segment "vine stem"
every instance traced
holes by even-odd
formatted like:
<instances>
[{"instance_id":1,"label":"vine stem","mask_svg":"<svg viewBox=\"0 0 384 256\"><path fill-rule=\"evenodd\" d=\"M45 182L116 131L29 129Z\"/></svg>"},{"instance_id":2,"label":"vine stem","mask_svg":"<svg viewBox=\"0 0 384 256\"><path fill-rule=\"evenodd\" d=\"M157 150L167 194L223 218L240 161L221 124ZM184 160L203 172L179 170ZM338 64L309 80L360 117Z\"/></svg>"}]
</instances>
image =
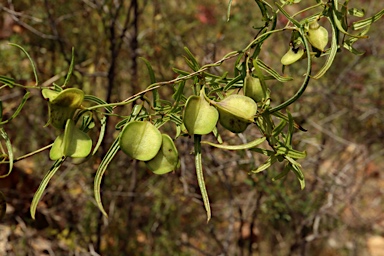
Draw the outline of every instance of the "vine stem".
<instances>
[{"instance_id":1,"label":"vine stem","mask_svg":"<svg viewBox=\"0 0 384 256\"><path fill-rule=\"evenodd\" d=\"M199 186L203 200L204 205L207 215L207 224L211 218L211 211L209 199L204 179L203 172L202 162L201 153L201 135L196 135L195 133L194 138L194 144L195 164L196 172Z\"/></svg>"}]
</instances>

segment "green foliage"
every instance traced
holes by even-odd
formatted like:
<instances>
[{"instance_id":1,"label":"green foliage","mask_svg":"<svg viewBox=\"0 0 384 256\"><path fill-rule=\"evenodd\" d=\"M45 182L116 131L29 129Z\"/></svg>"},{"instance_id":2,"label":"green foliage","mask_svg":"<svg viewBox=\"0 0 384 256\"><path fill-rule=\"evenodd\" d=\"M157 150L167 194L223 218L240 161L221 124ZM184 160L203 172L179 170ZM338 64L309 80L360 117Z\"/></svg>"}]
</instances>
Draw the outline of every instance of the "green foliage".
<instances>
[{"instance_id":1,"label":"green foliage","mask_svg":"<svg viewBox=\"0 0 384 256\"><path fill-rule=\"evenodd\" d=\"M266 1L256 1L263 25L257 28L257 37L249 39L247 44L244 48L227 53L220 60L204 64L189 48L184 47L184 68L173 68L176 78L158 82L155 75L156 71L149 60L142 58L147 71L150 83L147 87L118 102L113 102L110 98L105 101L98 95L86 95L87 89L69 88L72 76L76 78L75 63L75 50L72 50L72 57L68 59L69 70L61 86L49 83L42 85L38 77L37 67L32 58L22 46L13 43L29 58L36 84L32 86L16 83L17 79L6 75L0 77L0 81L3 85L2 89L25 89L24 96L13 115L1 123L0 131L7 150L2 149L2 162L10 165L6 177L11 173L13 162L26 157L14 157L11 141L6 131L6 125L18 116L22 109L28 103L29 93L38 89L48 102L49 123L60 132L51 147L50 158L55 161L43 179L33 198L30 210L32 218L35 218L39 202L49 182L66 161L72 158L84 158L91 161L91 156L96 154L102 144L109 148L98 165L94 180L94 196L98 207L103 214L108 215L102 204L101 191L102 178L120 149L129 157L143 163L155 174L163 174L176 170L180 164L179 151L174 142L177 138L184 137L193 140L193 147L184 150L193 151L196 175L207 215L207 221L211 220L212 212L204 175L204 149L206 145L222 150L239 150L256 153L266 158L264 162L247 169L250 174L260 173L268 169L273 174L268 179L274 181L288 178L293 173L303 190L306 185L303 168L299 161L307 156L307 152L298 150L293 135L303 129L294 119L287 107L294 107L306 90L311 78L319 79L332 69L337 54L344 48L353 54L361 54L352 45L360 40L365 39L370 25L382 16L382 11L370 18L353 23L352 29L357 30L369 27L359 32L350 31L345 21L350 16L362 17L363 12L346 4L339 8L339 1L315 1L314 5L289 15L288 7L301 1L283 1L273 4ZM263 59L264 47L268 40L288 31L291 32L291 38L285 44L290 46L288 52L280 57L283 67L271 67ZM273 84L285 84L295 78L280 72L279 68L285 69L287 65L302 65L303 75L301 86L292 94L286 93L284 101L278 102ZM255 135L252 141L237 145L231 145L221 140L221 135L227 133L242 133L253 129ZM289 221L289 217L280 212L283 207L277 199L264 204L266 211L272 207L275 218ZM107 121L111 117L118 118L114 137L105 137ZM280 16L288 19L284 27L278 27L277 22ZM227 7L227 18L231 21L232 0ZM208 137L212 134L218 143L202 139L203 135ZM283 166L283 170L277 174L274 170L275 163ZM175 136L166 135L173 127L177 131ZM43 150L39 149L26 155L29 157ZM171 97L161 92L167 90L173 93ZM91 137L91 133L99 135L97 141ZM313 66L319 66L315 74L312 73ZM331 43L328 42L328 32L331 32ZM319 21L326 22L326 26L319 25ZM0 215L5 208L0 205ZM263 180L265 186L270 186L267 181ZM121 106L125 111L115 109ZM170 213L176 209L168 209Z\"/></svg>"}]
</instances>

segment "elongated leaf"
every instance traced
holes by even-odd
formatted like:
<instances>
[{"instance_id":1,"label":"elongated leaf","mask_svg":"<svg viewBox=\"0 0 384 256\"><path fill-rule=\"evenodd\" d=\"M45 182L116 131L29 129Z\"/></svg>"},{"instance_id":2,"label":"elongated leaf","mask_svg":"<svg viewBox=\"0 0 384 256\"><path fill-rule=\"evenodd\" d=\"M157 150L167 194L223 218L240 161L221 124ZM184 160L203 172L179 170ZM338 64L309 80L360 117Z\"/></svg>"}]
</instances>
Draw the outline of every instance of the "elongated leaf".
<instances>
[{"instance_id":1,"label":"elongated leaf","mask_svg":"<svg viewBox=\"0 0 384 256\"><path fill-rule=\"evenodd\" d=\"M290 16L280 5L276 4L277 7L284 16L297 27L299 28L303 25L299 24L301 23L299 22Z\"/></svg>"},{"instance_id":2,"label":"elongated leaf","mask_svg":"<svg viewBox=\"0 0 384 256\"><path fill-rule=\"evenodd\" d=\"M0 83L2 83L10 87L10 88L14 88L13 87L15 83L15 80L12 78L0 75Z\"/></svg>"},{"instance_id":3,"label":"elongated leaf","mask_svg":"<svg viewBox=\"0 0 384 256\"><path fill-rule=\"evenodd\" d=\"M33 60L26 50L24 48L17 44L11 43L8 44L15 47L16 47L23 51L23 52L27 57L29 60L31 64L32 68L35 78L35 85L38 85L39 81L38 82L38 77L35 65Z\"/></svg>"},{"instance_id":4,"label":"elongated leaf","mask_svg":"<svg viewBox=\"0 0 384 256\"><path fill-rule=\"evenodd\" d=\"M343 15L340 15L340 13L337 8L338 8L338 0L331 0L332 3L331 8L333 22L331 23L336 25L337 29L346 35L353 37L363 38L367 38L367 36L360 36L351 34L344 29L343 22Z\"/></svg>"},{"instance_id":5,"label":"elongated leaf","mask_svg":"<svg viewBox=\"0 0 384 256\"><path fill-rule=\"evenodd\" d=\"M65 158L61 158L63 159L56 160L48 172L44 177L37 190L34 195L31 205L30 210L30 212L32 219L35 219L35 215L37 207L37 206L50 180L61 166L62 164L65 160Z\"/></svg>"},{"instance_id":6,"label":"elongated leaf","mask_svg":"<svg viewBox=\"0 0 384 256\"><path fill-rule=\"evenodd\" d=\"M263 62L262 60L258 59L257 60L257 64L261 69L265 71L277 80L284 83L285 82L287 82L293 80L293 77L286 77L281 75L276 71Z\"/></svg>"},{"instance_id":7,"label":"elongated leaf","mask_svg":"<svg viewBox=\"0 0 384 256\"><path fill-rule=\"evenodd\" d=\"M8 136L8 135L2 126L0 126L0 136L4 139L7 150L7 154L9 163L9 168L7 174L1 175L0 178L2 178L6 177L12 172L14 159L13 151L11 142Z\"/></svg>"},{"instance_id":8,"label":"elongated leaf","mask_svg":"<svg viewBox=\"0 0 384 256\"><path fill-rule=\"evenodd\" d=\"M253 173L258 173L263 171L267 169L273 164L277 161L277 157L275 155L271 155L264 164L260 165L257 169L250 171Z\"/></svg>"},{"instance_id":9,"label":"elongated leaf","mask_svg":"<svg viewBox=\"0 0 384 256\"><path fill-rule=\"evenodd\" d=\"M336 30L330 18L328 17L327 17L330 22L332 30L332 38L330 50L330 54L329 54L327 59L324 65L323 66L316 75L315 75L311 78L318 79L324 75L332 65L334 60L337 53L338 47L337 43Z\"/></svg>"},{"instance_id":10,"label":"elongated leaf","mask_svg":"<svg viewBox=\"0 0 384 256\"><path fill-rule=\"evenodd\" d=\"M296 175L296 176L299 181L301 189L304 189L305 187L305 181L303 173L300 166L292 164L291 167L292 165L292 170Z\"/></svg>"},{"instance_id":11,"label":"elongated leaf","mask_svg":"<svg viewBox=\"0 0 384 256\"><path fill-rule=\"evenodd\" d=\"M195 71L199 70L200 66L197 61L193 54L191 52L187 47L184 47L184 51L186 52L187 56L185 57L187 61L187 63L193 71Z\"/></svg>"},{"instance_id":12,"label":"elongated leaf","mask_svg":"<svg viewBox=\"0 0 384 256\"><path fill-rule=\"evenodd\" d=\"M100 193L101 181L103 176L108 166L112 160L119 150L120 148L119 141L119 137L117 137L113 143L104 157L97 170L94 180L94 195L96 202L97 205L101 212L106 216L108 216L105 210L104 209L101 199L101 191Z\"/></svg>"},{"instance_id":13,"label":"elongated leaf","mask_svg":"<svg viewBox=\"0 0 384 256\"><path fill-rule=\"evenodd\" d=\"M283 171L274 177L273 176L272 181L276 181L286 176L291 170L291 166L287 165L286 165Z\"/></svg>"},{"instance_id":14,"label":"elongated leaf","mask_svg":"<svg viewBox=\"0 0 384 256\"><path fill-rule=\"evenodd\" d=\"M259 145L265 141L267 139L264 137L262 137L248 143L243 144L239 145L228 145L218 144L207 141L203 141L200 143L205 144L206 144L217 148L229 150L244 150L253 148Z\"/></svg>"},{"instance_id":15,"label":"elongated leaf","mask_svg":"<svg viewBox=\"0 0 384 256\"><path fill-rule=\"evenodd\" d=\"M23 97L22 100L18 106L16 110L9 119L8 119L4 121L0 122L0 126L2 124L4 124L9 122L16 117L17 117L17 116L21 111L28 99L30 94L31 93L27 91Z\"/></svg>"},{"instance_id":16,"label":"elongated leaf","mask_svg":"<svg viewBox=\"0 0 384 256\"><path fill-rule=\"evenodd\" d=\"M174 68L172 68L173 71L178 74L184 76L186 76L190 74L191 73L180 69Z\"/></svg>"},{"instance_id":17,"label":"elongated leaf","mask_svg":"<svg viewBox=\"0 0 384 256\"><path fill-rule=\"evenodd\" d=\"M99 105L105 105L108 103L103 100L95 96L91 95L85 95L84 98L85 101L89 101L95 103ZM105 108L105 109L108 113L112 113L113 109L111 106L107 106L103 108Z\"/></svg>"},{"instance_id":18,"label":"elongated leaf","mask_svg":"<svg viewBox=\"0 0 384 256\"><path fill-rule=\"evenodd\" d=\"M271 156L275 154L275 152L274 151L258 148L250 148L250 151L253 151L267 156Z\"/></svg>"},{"instance_id":19,"label":"elongated leaf","mask_svg":"<svg viewBox=\"0 0 384 256\"><path fill-rule=\"evenodd\" d=\"M225 84L224 91L224 92L229 90L233 89L234 85L238 83L243 81L243 76L244 75L240 74L234 78L226 85Z\"/></svg>"},{"instance_id":20,"label":"elongated leaf","mask_svg":"<svg viewBox=\"0 0 384 256\"><path fill-rule=\"evenodd\" d=\"M105 135L107 122L107 117L104 116L100 121L101 125L99 134L97 143L96 144L93 150L92 155L95 155L97 151L99 148L100 147Z\"/></svg>"},{"instance_id":21,"label":"elongated leaf","mask_svg":"<svg viewBox=\"0 0 384 256\"><path fill-rule=\"evenodd\" d=\"M227 23L230 19L230 15L231 9L232 0L229 0L228 6L227 9Z\"/></svg>"},{"instance_id":22,"label":"elongated leaf","mask_svg":"<svg viewBox=\"0 0 384 256\"><path fill-rule=\"evenodd\" d=\"M288 119L288 132L285 141L285 146L287 147L291 147L292 143L292 138L294 131L294 123L293 118L289 111L287 111Z\"/></svg>"},{"instance_id":23,"label":"elongated leaf","mask_svg":"<svg viewBox=\"0 0 384 256\"><path fill-rule=\"evenodd\" d=\"M355 22L354 22L352 26L354 30L358 30L370 25L380 19L384 14L384 8L377 13L371 17L370 17L366 19Z\"/></svg>"},{"instance_id":24,"label":"elongated leaf","mask_svg":"<svg viewBox=\"0 0 384 256\"><path fill-rule=\"evenodd\" d=\"M280 133L281 134L286 125L287 122L285 120L281 120L279 124L277 126L273 128L272 135L273 137L277 137Z\"/></svg>"},{"instance_id":25,"label":"elongated leaf","mask_svg":"<svg viewBox=\"0 0 384 256\"><path fill-rule=\"evenodd\" d=\"M72 53L71 60L68 72L66 78L62 87L65 87L67 84L72 74L74 66L74 49L72 46Z\"/></svg>"},{"instance_id":26,"label":"elongated leaf","mask_svg":"<svg viewBox=\"0 0 384 256\"><path fill-rule=\"evenodd\" d=\"M301 159L305 158L307 154L306 153L304 150L303 152L296 150L293 149L282 145L274 149L276 150L276 155L281 155L289 157L293 159Z\"/></svg>"},{"instance_id":27,"label":"elongated leaf","mask_svg":"<svg viewBox=\"0 0 384 256\"><path fill-rule=\"evenodd\" d=\"M147 68L150 79L150 83L152 84L156 83L156 80L154 71L149 61L146 59L142 57L139 58L144 62ZM156 89L152 91L153 95L153 106L156 107L157 105L157 101L159 98L158 90Z\"/></svg>"},{"instance_id":28,"label":"elongated leaf","mask_svg":"<svg viewBox=\"0 0 384 256\"><path fill-rule=\"evenodd\" d=\"M204 206L206 210L207 216L207 221L208 223L211 218L211 211L209 199L204 179L202 163L201 152L201 135L194 135L194 144L195 164L196 173L197 177L199 186L203 200Z\"/></svg>"}]
</instances>

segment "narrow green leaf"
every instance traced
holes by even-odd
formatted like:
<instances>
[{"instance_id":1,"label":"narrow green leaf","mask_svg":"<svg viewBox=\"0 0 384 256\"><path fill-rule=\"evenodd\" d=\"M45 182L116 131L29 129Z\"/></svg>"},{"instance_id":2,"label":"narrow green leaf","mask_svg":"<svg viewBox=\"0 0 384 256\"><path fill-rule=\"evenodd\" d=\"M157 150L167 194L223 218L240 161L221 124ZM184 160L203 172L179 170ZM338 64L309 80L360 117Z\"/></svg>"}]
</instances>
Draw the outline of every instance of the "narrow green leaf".
<instances>
[{"instance_id":1,"label":"narrow green leaf","mask_svg":"<svg viewBox=\"0 0 384 256\"><path fill-rule=\"evenodd\" d=\"M232 0L229 0L228 6L227 9L227 23L230 19L230 15L231 9Z\"/></svg>"},{"instance_id":2,"label":"narrow green leaf","mask_svg":"<svg viewBox=\"0 0 384 256\"><path fill-rule=\"evenodd\" d=\"M13 87L15 83L15 80L12 78L0 75L0 83L2 83L10 87L10 88L14 88Z\"/></svg>"},{"instance_id":3,"label":"narrow green leaf","mask_svg":"<svg viewBox=\"0 0 384 256\"><path fill-rule=\"evenodd\" d=\"M282 145L280 146L275 148L276 152L276 155L281 155L289 157L293 159L301 159L305 158L307 154L306 153L305 151L301 152L302 151L295 150L291 148Z\"/></svg>"},{"instance_id":4,"label":"narrow green leaf","mask_svg":"<svg viewBox=\"0 0 384 256\"><path fill-rule=\"evenodd\" d=\"M61 166L62 164L65 160L65 158L61 158L63 159L56 160L48 172L44 177L37 190L34 195L31 205L30 210L30 212L32 219L35 219L35 215L38 203L39 203L40 199L41 199L45 189L47 186L50 180Z\"/></svg>"},{"instance_id":5,"label":"narrow green leaf","mask_svg":"<svg viewBox=\"0 0 384 256\"><path fill-rule=\"evenodd\" d=\"M191 73L180 69L174 68L172 68L173 71L178 74L184 76L186 76L190 74Z\"/></svg>"},{"instance_id":6,"label":"narrow green leaf","mask_svg":"<svg viewBox=\"0 0 384 256\"><path fill-rule=\"evenodd\" d=\"M85 95L84 98L85 101L89 101L95 103L99 105L107 105L108 103L101 99L95 96L91 95ZM104 107L105 109L108 113L112 113L113 109L111 106L106 106Z\"/></svg>"},{"instance_id":7,"label":"narrow green leaf","mask_svg":"<svg viewBox=\"0 0 384 256\"><path fill-rule=\"evenodd\" d=\"M120 137L117 137L113 143L104 157L97 170L94 180L94 195L96 202L97 205L101 212L106 216L108 216L105 210L104 209L101 199L101 194L100 190L101 182L103 176L108 166L114 157L118 152L120 148L119 141Z\"/></svg>"},{"instance_id":8,"label":"narrow green leaf","mask_svg":"<svg viewBox=\"0 0 384 256\"><path fill-rule=\"evenodd\" d=\"M187 47L184 47L184 51L186 52L187 56L185 57L187 61L187 63L193 71L195 71L199 70L200 66L197 61L193 54L191 52Z\"/></svg>"},{"instance_id":9,"label":"narrow green leaf","mask_svg":"<svg viewBox=\"0 0 384 256\"><path fill-rule=\"evenodd\" d=\"M250 151L253 151L267 156L271 156L275 154L275 152L274 151L258 148L250 148Z\"/></svg>"},{"instance_id":10,"label":"narrow green leaf","mask_svg":"<svg viewBox=\"0 0 384 256\"><path fill-rule=\"evenodd\" d=\"M285 120L281 120L279 124L275 127L273 128L272 132L272 136L275 137L279 136L282 132L285 127L287 122Z\"/></svg>"},{"instance_id":11,"label":"narrow green leaf","mask_svg":"<svg viewBox=\"0 0 384 256\"><path fill-rule=\"evenodd\" d=\"M370 25L380 19L384 14L384 9L383 9L374 15L366 19L355 22L354 22L352 26L354 30L358 30Z\"/></svg>"},{"instance_id":12,"label":"narrow green leaf","mask_svg":"<svg viewBox=\"0 0 384 256\"><path fill-rule=\"evenodd\" d=\"M28 99L30 94L31 93L27 91L24 95L22 99L20 104L18 106L15 112L14 112L10 118L4 121L0 122L0 125L3 124L10 122L12 119L16 118L21 111Z\"/></svg>"},{"instance_id":13,"label":"narrow green leaf","mask_svg":"<svg viewBox=\"0 0 384 256\"><path fill-rule=\"evenodd\" d=\"M150 79L151 84L156 83L156 80L154 71L149 61L143 57L140 57L138 58L142 60L142 62L143 60L147 68Z\"/></svg>"},{"instance_id":14,"label":"narrow green leaf","mask_svg":"<svg viewBox=\"0 0 384 256\"><path fill-rule=\"evenodd\" d=\"M39 81L38 82L38 77L35 65L33 60L26 50L24 48L17 44L11 43L9 43L9 45L19 48L27 57L29 60L31 64L32 68L35 78L35 85L38 85Z\"/></svg>"},{"instance_id":15,"label":"narrow green leaf","mask_svg":"<svg viewBox=\"0 0 384 256\"><path fill-rule=\"evenodd\" d=\"M61 86L64 87L67 85L67 84L72 74L74 66L74 47L72 47L72 53L71 60L68 72L65 80L63 85Z\"/></svg>"},{"instance_id":16,"label":"narrow green leaf","mask_svg":"<svg viewBox=\"0 0 384 256\"><path fill-rule=\"evenodd\" d=\"M367 38L367 36L360 36L351 34L346 31L343 26L343 21L342 19L344 18L343 15L339 15L340 12L339 12L337 8L338 4L338 0L331 0L332 3L331 8L332 15L333 21L331 23L336 25L337 29L346 35L353 37L363 38Z\"/></svg>"},{"instance_id":17,"label":"narrow green leaf","mask_svg":"<svg viewBox=\"0 0 384 256\"><path fill-rule=\"evenodd\" d=\"M288 174L291 169L292 168L288 165L290 164L286 165L283 171L274 177L273 176L272 181L276 181L284 177Z\"/></svg>"},{"instance_id":18,"label":"narrow green leaf","mask_svg":"<svg viewBox=\"0 0 384 256\"><path fill-rule=\"evenodd\" d=\"M300 166L292 164L291 167L292 165L292 171L295 173L298 180L300 184L301 189L303 190L305 187L305 182L304 175L300 167Z\"/></svg>"},{"instance_id":19,"label":"narrow green leaf","mask_svg":"<svg viewBox=\"0 0 384 256\"><path fill-rule=\"evenodd\" d=\"M281 75L276 71L263 62L262 60L258 59L256 61L258 66L263 70L265 71L277 80L283 83L286 82L293 80L293 77L286 77Z\"/></svg>"},{"instance_id":20,"label":"narrow green leaf","mask_svg":"<svg viewBox=\"0 0 384 256\"><path fill-rule=\"evenodd\" d=\"M303 25L299 24L301 23L299 22L290 16L279 4L275 3L277 7L284 16L297 27L299 28Z\"/></svg>"},{"instance_id":21,"label":"narrow green leaf","mask_svg":"<svg viewBox=\"0 0 384 256\"><path fill-rule=\"evenodd\" d=\"M264 164L260 165L257 169L250 171L253 173L258 173L263 171L267 169L278 160L276 156L275 155L271 155Z\"/></svg>"},{"instance_id":22,"label":"narrow green leaf","mask_svg":"<svg viewBox=\"0 0 384 256\"><path fill-rule=\"evenodd\" d=\"M156 80L154 71L149 61L146 59L142 57L139 58L144 62L147 68L150 79L150 83L152 84L156 83ZM153 97L153 106L155 107L157 106L157 102L159 98L159 94L157 89L156 89L152 91Z\"/></svg>"},{"instance_id":23,"label":"narrow green leaf","mask_svg":"<svg viewBox=\"0 0 384 256\"><path fill-rule=\"evenodd\" d=\"M96 144L93 150L92 155L95 155L97 151L99 148L100 147L105 135L107 122L107 117L105 116L101 118L100 123L101 125L99 134L97 143Z\"/></svg>"},{"instance_id":24,"label":"narrow green leaf","mask_svg":"<svg viewBox=\"0 0 384 256\"><path fill-rule=\"evenodd\" d=\"M285 141L285 146L290 147L291 147L292 143L292 138L294 131L294 123L293 118L289 111L287 109L288 121L288 132Z\"/></svg>"},{"instance_id":25,"label":"narrow green leaf","mask_svg":"<svg viewBox=\"0 0 384 256\"><path fill-rule=\"evenodd\" d=\"M242 84L243 78L244 78L242 74L239 74L228 83L225 86L223 91L225 92L229 90L233 89L234 85L241 82L241 86ZM240 84L239 85L240 87Z\"/></svg>"},{"instance_id":26,"label":"narrow green leaf","mask_svg":"<svg viewBox=\"0 0 384 256\"><path fill-rule=\"evenodd\" d=\"M205 144L218 148L228 150L244 150L253 148L259 145L265 141L267 139L264 137L262 137L248 143L247 143L240 145L228 145L218 144L207 141L203 141L200 143Z\"/></svg>"},{"instance_id":27,"label":"narrow green leaf","mask_svg":"<svg viewBox=\"0 0 384 256\"><path fill-rule=\"evenodd\" d=\"M361 9L362 10L355 8L350 8L348 11L349 14L359 18L364 17L365 13L365 10Z\"/></svg>"},{"instance_id":28,"label":"narrow green leaf","mask_svg":"<svg viewBox=\"0 0 384 256\"><path fill-rule=\"evenodd\" d=\"M332 65L334 60L337 53L338 48L337 41L336 33L336 29L333 24L330 18L328 17L327 17L331 25L332 31L332 39L331 43L330 52L326 61L322 68L321 68L317 74L311 78L318 79L324 75Z\"/></svg>"},{"instance_id":29,"label":"narrow green leaf","mask_svg":"<svg viewBox=\"0 0 384 256\"><path fill-rule=\"evenodd\" d=\"M194 135L194 144L195 164L196 172L199 186L203 200L204 206L206 210L207 216L207 221L208 223L211 218L211 211L209 199L204 179L203 172L202 162L201 153L201 135Z\"/></svg>"}]
</instances>

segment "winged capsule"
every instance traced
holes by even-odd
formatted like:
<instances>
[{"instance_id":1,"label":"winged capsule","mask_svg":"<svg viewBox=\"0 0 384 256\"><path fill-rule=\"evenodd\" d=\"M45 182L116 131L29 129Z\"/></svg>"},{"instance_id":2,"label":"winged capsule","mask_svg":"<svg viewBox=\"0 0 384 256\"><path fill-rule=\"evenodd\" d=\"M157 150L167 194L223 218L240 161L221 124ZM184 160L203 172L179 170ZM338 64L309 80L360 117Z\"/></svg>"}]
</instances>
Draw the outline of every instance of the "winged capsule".
<instances>
[{"instance_id":1,"label":"winged capsule","mask_svg":"<svg viewBox=\"0 0 384 256\"><path fill-rule=\"evenodd\" d=\"M170 136L166 134L162 134L162 143L161 147L159 151L154 158L146 162L146 167L154 173L159 175L168 173L176 169L178 165L179 161L178 155L179 156L177 149L173 141Z\"/></svg>"},{"instance_id":2,"label":"winged capsule","mask_svg":"<svg viewBox=\"0 0 384 256\"><path fill-rule=\"evenodd\" d=\"M325 48L328 43L328 30L323 27L319 25L317 21L314 21L309 24L307 32L307 36L308 40L313 47L323 52Z\"/></svg>"},{"instance_id":3,"label":"winged capsule","mask_svg":"<svg viewBox=\"0 0 384 256\"><path fill-rule=\"evenodd\" d=\"M254 101L259 102L266 98L266 92L263 88L259 79L259 78L254 77L249 73L248 72L244 80L244 92L245 96L247 96L253 99Z\"/></svg>"},{"instance_id":4,"label":"winged capsule","mask_svg":"<svg viewBox=\"0 0 384 256\"><path fill-rule=\"evenodd\" d=\"M82 90L75 88L69 88L59 92L49 89L43 89L42 92L43 97L49 101L49 119L48 124L52 124L56 128L61 130L65 128L66 123L68 119L72 119L75 112L81 105L84 99L84 93Z\"/></svg>"},{"instance_id":5,"label":"winged capsule","mask_svg":"<svg viewBox=\"0 0 384 256\"><path fill-rule=\"evenodd\" d=\"M50 151L50 160L57 160L63 157L83 158L88 156L90 154L92 147L92 141L90 137L85 133L75 126L75 122L71 119L67 119L64 132L56 138L54 142Z\"/></svg>"},{"instance_id":6,"label":"winged capsule","mask_svg":"<svg viewBox=\"0 0 384 256\"><path fill-rule=\"evenodd\" d=\"M300 59L301 59L304 54L304 50L302 48L296 49L295 49L292 47L291 46L287 53L281 58L281 63L286 66L294 63Z\"/></svg>"},{"instance_id":7,"label":"winged capsule","mask_svg":"<svg viewBox=\"0 0 384 256\"><path fill-rule=\"evenodd\" d=\"M204 97L203 92L199 96L193 95L189 97L186 103L183 115L183 121L186 128L189 134L194 135L192 134L202 135L210 133L216 126L219 116L219 114L215 107L211 106Z\"/></svg>"},{"instance_id":8,"label":"winged capsule","mask_svg":"<svg viewBox=\"0 0 384 256\"><path fill-rule=\"evenodd\" d=\"M244 131L250 123L253 123L255 115L257 111L257 105L255 101L251 98L243 95L233 94L223 99L222 101L214 103L219 112L219 121L222 126L228 130L234 133L240 133Z\"/></svg>"},{"instance_id":9,"label":"winged capsule","mask_svg":"<svg viewBox=\"0 0 384 256\"><path fill-rule=\"evenodd\" d=\"M119 144L123 152L129 156L135 159L143 161L148 161L155 157L159 151L161 147L162 143L162 136L159 130L152 124L148 121L132 121L125 125L120 135Z\"/></svg>"}]
</instances>

